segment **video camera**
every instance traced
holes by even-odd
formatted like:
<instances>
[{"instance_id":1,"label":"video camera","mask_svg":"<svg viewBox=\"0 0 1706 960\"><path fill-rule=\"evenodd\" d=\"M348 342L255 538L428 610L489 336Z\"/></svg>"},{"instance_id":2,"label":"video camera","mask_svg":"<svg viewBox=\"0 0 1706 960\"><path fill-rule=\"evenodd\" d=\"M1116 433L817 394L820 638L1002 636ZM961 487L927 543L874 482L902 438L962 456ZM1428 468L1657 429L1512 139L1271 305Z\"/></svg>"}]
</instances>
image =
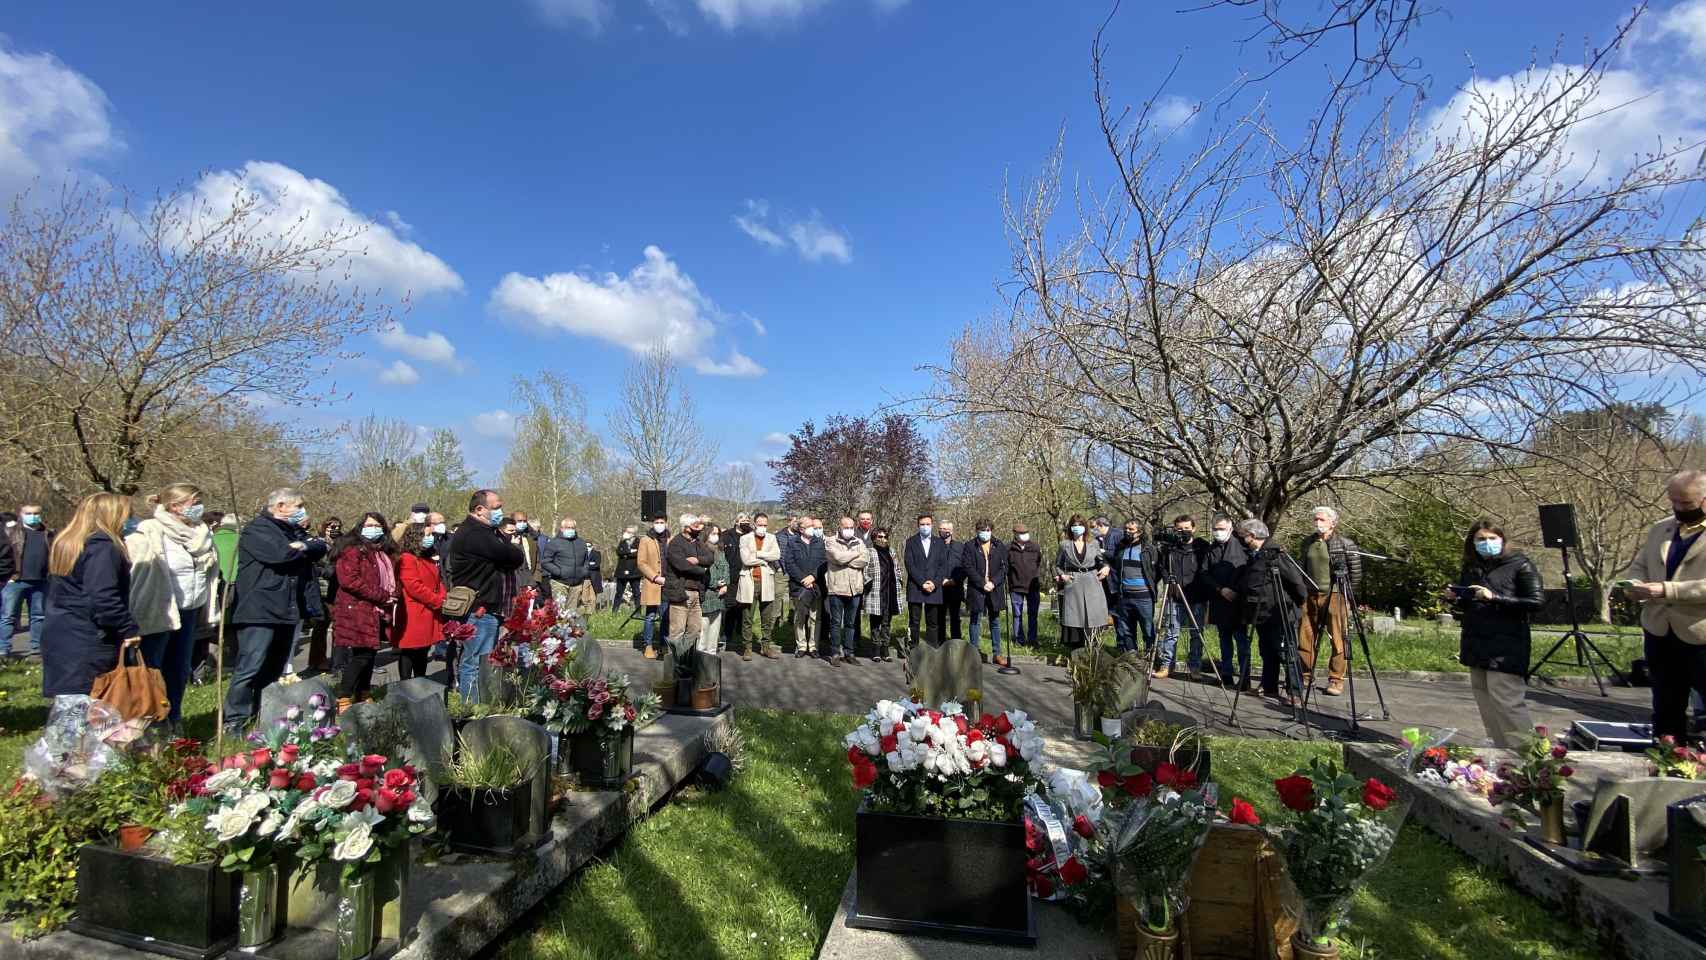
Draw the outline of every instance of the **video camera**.
<instances>
[{"instance_id":1,"label":"video camera","mask_svg":"<svg viewBox=\"0 0 1706 960\"><path fill-rule=\"evenodd\" d=\"M1154 525L1150 534L1152 542L1163 547L1184 547L1189 546L1194 538L1193 534L1177 529L1169 525Z\"/></svg>"}]
</instances>

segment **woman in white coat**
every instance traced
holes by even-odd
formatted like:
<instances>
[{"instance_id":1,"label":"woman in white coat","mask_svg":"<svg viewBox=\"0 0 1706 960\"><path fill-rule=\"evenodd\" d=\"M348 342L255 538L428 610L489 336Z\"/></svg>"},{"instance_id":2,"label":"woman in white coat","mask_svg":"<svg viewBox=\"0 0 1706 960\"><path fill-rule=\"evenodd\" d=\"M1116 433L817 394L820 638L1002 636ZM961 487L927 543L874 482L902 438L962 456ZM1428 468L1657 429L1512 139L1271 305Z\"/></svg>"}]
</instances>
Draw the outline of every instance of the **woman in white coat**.
<instances>
[{"instance_id":1,"label":"woman in white coat","mask_svg":"<svg viewBox=\"0 0 1706 960\"><path fill-rule=\"evenodd\" d=\"M755 644L761 656L776 660L780 654L772 639L776 610L776 565L780 562L781 552L779 538L769 530L767 514L759 513L753 519L753 530L740 538L741 569L737 575L736 601L752 611L750 619L743 618L740 630L742 659L750 662ZM755 625L763 630L754 641Z\"/></svg>"},{"instance_id":2,"label":"woman in white coat","mask_svg":"<svg viewBox=\"0 0 1706 960\"><path fill-rule=\"evenodd\" d=\"M202 521L202 491L190 483L174 484L146 500L154 508L153 515L140 521L133 532L125 537L125 547L132 565L130 585L131 610L141 632L141 650L148 665L161 671L170 703L168 722L175 730L181 725L182 698L190 673L193 649L199 622L207 614L217 557L209 529Z\"/></svg>"}]
</instances>

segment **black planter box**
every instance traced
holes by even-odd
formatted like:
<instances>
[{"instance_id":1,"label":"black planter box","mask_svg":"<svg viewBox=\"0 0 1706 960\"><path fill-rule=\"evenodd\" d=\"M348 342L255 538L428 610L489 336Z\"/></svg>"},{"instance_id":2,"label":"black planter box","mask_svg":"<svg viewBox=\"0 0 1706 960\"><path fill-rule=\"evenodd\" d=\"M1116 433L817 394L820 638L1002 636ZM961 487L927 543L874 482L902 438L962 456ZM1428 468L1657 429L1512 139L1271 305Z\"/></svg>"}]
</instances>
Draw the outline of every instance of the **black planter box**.
<instances>
[{"instance_id":1,"label":"black planter box","mask_svg":"<svg viewBox=\"0 0 1706 960\"><path fill-rule=\"evenodd\" d=\"M1199 783L1206 783L1211 779L1210 772L1211 751L1206 746L1199 749L1184 747L1179 750L1175 762L1181 770L1194 770L1198 777ZM1144 770L1152 772L1159 763L1169 762L1170 745L1147 745L1139 744L1132 747L1132 761L1142 766Z\"/></svg>"},{"instance_id":2,"label":"black planter box","mask_svg":"<svg viewBox=\"0 0 1706 960\"><path fill-rule=\"evenodd\" d=\"M533 782L528 780L505 791L451 787L442 788L434 806L437 830L451 849L465 852L503 856L514 855L532 846L535 839L530 833Z\"/></svg>"},{"instance_id":3,"label":"black planter box","mask_svg":"<svg viewBox=\"0 0 1706 960\"><path fill-rule=\"evenodd\" d=\"M567 770L577 775L584 786L603 789L620 789L632 771L634 728L630 724L610 746L609 751L614 756L607 759L607 750L595 733L565 735L566 744L559 747L559 756L566 759Z\"/></svg>"},{"instance_id":4,"label":"black planter box","mask_svg":"<svg viewBox=\"0 0 1706 960\"><path fill-rule=\"evenodd\" d=\"M216 863L179 864L138 851L123 851L103 843L84 845L79 854L77 914L69 926L82 935L133 948L191 960L205 960L225 953L236 941L239 879L237 874L218 869Z\"/></svg>"},{"instance_id":5,"label":"black planter box","mask_svg":"<svg viewBox=\"0 0 1706 960\"><path fill-rule=\"evenodd\" d=\"M961 938L1031 945L1037 940L1032 898L1027 887L1025 835L1022 823L957 820L859 811L856 816L856 868L854 901L846 921L849 927L936 933Z\"/></svg>"}]
</instances>

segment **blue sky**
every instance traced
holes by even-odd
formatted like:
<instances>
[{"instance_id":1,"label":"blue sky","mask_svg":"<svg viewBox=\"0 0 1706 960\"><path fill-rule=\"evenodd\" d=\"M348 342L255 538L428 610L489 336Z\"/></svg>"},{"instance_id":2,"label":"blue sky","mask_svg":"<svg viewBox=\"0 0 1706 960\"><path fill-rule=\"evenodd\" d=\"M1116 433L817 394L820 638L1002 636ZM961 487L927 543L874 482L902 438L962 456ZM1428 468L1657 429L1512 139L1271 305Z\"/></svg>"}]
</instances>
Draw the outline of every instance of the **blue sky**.
<instances>
[{"instance_id":1,"label":"blue sky","mask_svg":"<svg viewBox=\"0 0 1706 960\"><path fill-rule=\"evenodd\" d=\"M498 0L483 4L350 4L72 3L23 5L0 22L0 187L79 172L148 192L183 181L217 196L238 170L317 215L371 219L364 275L391 290L414 290L403 330L356 345L364 356L339 368L337 382L352 398L316 415L332 421L375 413L460 432L474 465L491 478L502 464L509 377L552 366L580 384L600 430L629 348L661 338L677 350L723 461L762 462L803 419L869 411L874 401L917 394L927 383L917 366L944 360L947 342L968 321L998 309L1008 262L999 198L1005 181L1033 174L1065 124L1067 175L1106 184L1108 169L1093 123L1088 50L1107 5L1073 2L967 4L933 0ZM1626 7L1614 2L1453 2L1422 25L1413 45L1440 103L1470 77L1507 75L1559 45L1563 62L1580 62L1583 43L1603 41ZM1211 100L1243 70L1264 70L1266 50L1238 43L1251 28L1233 12L1175 13L1184 4L1128 2L1108 30L1116 92L1130 102L1150 97L1177 62L1168 94L1179 106ZM1609 146L1644 143L1654 125L1698 122L1701 98L1678 88L1692 79L1649 66L1638 49L1622 67L1653 104L1692 102L1692 116L1651 109L1605 133ZM1280 124L1298 124L1319 98L1323 66L1344 53L1339 42L1264 85ZM1672 53L1706 54L1706 0L1656 5Z\"/></svg>"}]
</instances>

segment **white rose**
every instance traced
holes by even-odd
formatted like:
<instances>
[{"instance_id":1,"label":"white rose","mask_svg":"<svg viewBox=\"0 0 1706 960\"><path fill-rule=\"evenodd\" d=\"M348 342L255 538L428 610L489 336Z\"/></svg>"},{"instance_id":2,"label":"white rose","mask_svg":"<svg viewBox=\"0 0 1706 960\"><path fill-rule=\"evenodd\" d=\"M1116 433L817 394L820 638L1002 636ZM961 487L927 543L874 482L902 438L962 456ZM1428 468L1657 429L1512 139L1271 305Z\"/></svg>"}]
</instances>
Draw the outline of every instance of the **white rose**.
<instances>
[{"instance_id":1,"label":"white rose","mask_svg":"<svg viewBox=\"0 0 1706 960\"><path fill-rule=\"evenodd\" d=\"M279 828L276 839L282 841L286 841L295 839L300 828L301 822L300 816L293 812L283 823Z\"/></svg>"},{"instance_id":2,"label":"white rose","mask_svg":"<svg viewBox=\"0 0 1706 960\"><path fill-rule=\"evenodd\" d=\"M349 805L356 798L357 788L354 782L341 780L336 782L318 798L322 805L331 809L340 810Z\"/></svg>"},{"instance_id":3,"label":"white rose","mask_svg":"<svg viewBox=\"0 0 1706 960\"><path fill-rule=\"evenodd\" d=\"M235 810L244 814L247 818L252 819L258 816L270 806L270 798L265 793L252 793L244 796L235 806Z\"/></svg>"},{"instance_id":4,"label":"white rose","mask_svg":"<svg viewBox=\"0 0 1706 960\"><path fill-rule=\"evenodd\" d=\"M210 819L208 826L216 835L219 842L228 843L245 834L253 823L253 817L237 809L223 811Z\"/></svg>"},{"instance_id":5,"label":"white rose","mask_svg":"<svg viewBox=\"0 0 1706 960\"><path fill-rule=\"evenodd\" d=\"M259 836L264 837L271 836L277 832L282 825L283 821L277 812L272 812L265 817L260 824L257 832Z\"/></svg>"},{"instance_id":6,"label":"white rose","mask_svg":"<svg viewBox=\"0 0 1706 960\"><path fill-rule=\"evenodd\" d=\"M236 785L241 781L241 772L234 768L228 768L220 771L207 779L204 784L206 792L217 793Z\"/></svg>"},{"instance_id":7,"label":"white rose","mask_svg":"<svg viewBox=\"0 0 1706 960\"><path fill-rule=\"evenodd\" d=\"M962 704L954 700L950 700L941 704L940 711L944 716L954 716L962 714L964 712Z\"/></svg>"},{"instance_id":8,"label":"white rose","mask_svg":"<svg viewBox=\"0 0 1706 960\"><path fill-rule=\"evenodd\" d=\"M409 822L417 824L427 824L433 822L433 814L430 806L418 798L408 809L407 817Z\"/></svg>"},{"instance_id":9,"label":"white rose","mask_svg":"<svg viewBox=\"0 0 1706 960\"><path fill-rule=\"evenodd\" d=\"M333 859L342 862L355 862L364 859L372 849L373 840L370 828L364 823L358 823L335 845L332 855Z\"/></svg>"},{"instance_id":10,"label":"white rose","mask_svg":"<svg viewBox=\"0 0 1706 960\"><path fill-rule=\"evenodd\" d=\"M370 828L378 826L384 822L385 816L377 811L375 807L369 806L363 811L346 814L345 823L351 823L364 824Z\"/></svg>"}]
</instances>

